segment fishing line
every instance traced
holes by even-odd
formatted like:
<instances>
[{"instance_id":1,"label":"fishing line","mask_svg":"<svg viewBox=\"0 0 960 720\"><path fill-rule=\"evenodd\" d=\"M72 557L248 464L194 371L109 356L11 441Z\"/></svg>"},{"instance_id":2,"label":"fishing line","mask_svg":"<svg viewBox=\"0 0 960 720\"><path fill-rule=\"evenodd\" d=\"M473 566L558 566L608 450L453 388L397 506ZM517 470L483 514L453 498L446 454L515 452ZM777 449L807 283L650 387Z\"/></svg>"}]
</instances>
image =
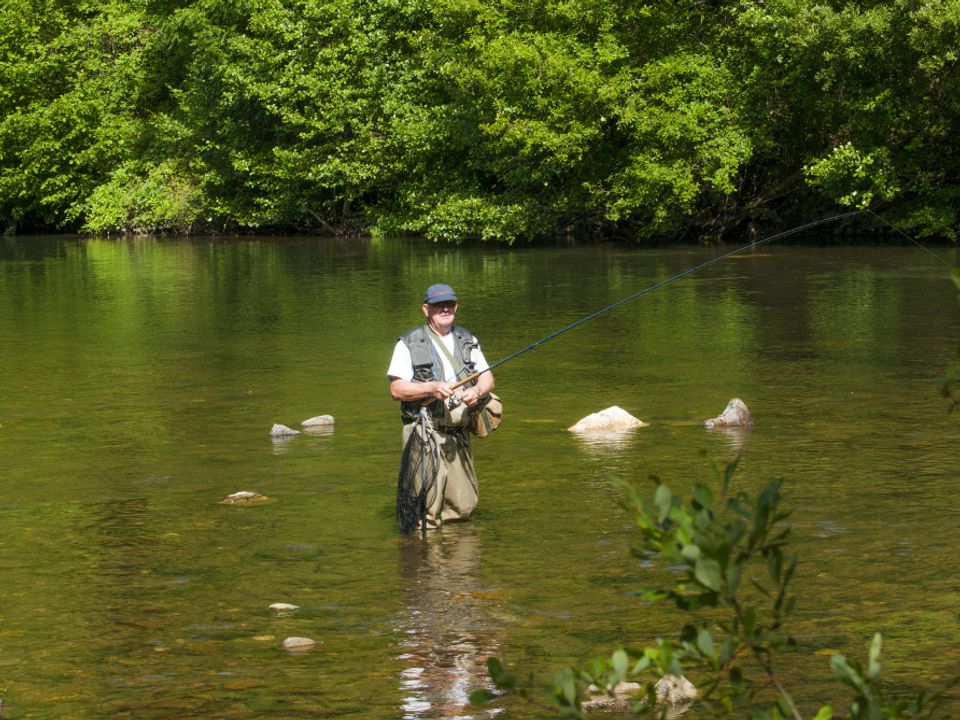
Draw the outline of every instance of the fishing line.
<instances>
[{"instance_id":1,"label":"fishing line","mask_svg":"<svg viewBox=\"0 0 960 720\"><path fill-rule=\"evenodd\" d=\"M948 267L952 270L954 266L951 263L935 253L935 252L918 241L905 232L896 227L888 221L873 211L865 208L864 212L868 213L895 232L907 239Z\"/></svg>"},{"instance_id":2,"label":"fishing line","mask_svg":"<svg viewBox=\"0 0 960 720\"><path fill-rule=\"evenodd\" d=\"M588 315L495 362L484 370L473 374L453 386L458 387L499 366L526 353L547 342L627 303L684 277L688 276L736 255L793 234L821 225L863 213L863 210L857 210L813 221L766 237L748 244L678 273L645 288Z\"/></svg>"}]
</instances>

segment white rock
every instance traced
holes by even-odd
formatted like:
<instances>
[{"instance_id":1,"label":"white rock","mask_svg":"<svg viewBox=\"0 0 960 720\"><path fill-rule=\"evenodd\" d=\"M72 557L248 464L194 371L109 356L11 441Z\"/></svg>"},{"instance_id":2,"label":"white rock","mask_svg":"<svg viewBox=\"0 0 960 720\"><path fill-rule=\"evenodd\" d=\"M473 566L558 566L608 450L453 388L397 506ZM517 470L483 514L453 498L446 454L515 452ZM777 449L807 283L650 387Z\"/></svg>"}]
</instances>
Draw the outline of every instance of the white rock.
<instances>
[{"instance_id":1,"label":"white rock","mask_svg":"<svg viewBox=\"0 0 960 720\"><path fill-rule=\"evenodd\" d=\"M281 437L301 434L300 431L292 429L282 424L274 424L271 429L270 434L273 437Z\"/></svg>"},{"instance_id":2,"label":"white rock","mask_svg":"<svg viewBox=\"0 0 960 720\"><path fill-rule=\"evenodd\" d=\"M743 401L738 398L733 398L728 403L725 409L721 415L704 421L705 427L710 428L735 427L753 427L753 421L749 410Z\"/></svg>"},{"instance_id":3,"label":"white rock","mask_svg":"<svg viewBox=\"0 0 960 720\"><path fill-rule=\"evenodd\" d=\"M311 649L317 645L316 641L310 638L293 636L286 638L283 642L283 647L289 651L305 651Z\"/></svg>"},{"instance_id":4,"label":"white rock","mask_svg":"<svg viewBox=\"0 0 960 720\"><path fill-rule=\"evenodd\" d=\"M291 614L299 610L299 606L293 604L276 602L278 603L272 603L269 607L270 610L279 615L286 615Z\"/></svg>"},{"instance_id":5,"label":"white rock","mask_svg":"<svg viewBox=\"0 0 960 720\"><path fill-rule=\"evenodd\" d=\"M334 417L330 415L319 415L307 419L301 422L301 426L305 428L312 427L322 427L334 425Z\"/></svg>"},{"instance_id":6,"label":"white rock","mask_svg":"<svg viewBox=\"0 0 960 720\"><path fill-rule=\"evenodd\" d=\"M648 423L643 422L618 406L612 406L603 410L584 417L568 429L571 432L590 432L600 430L623 429L646 427Z\"/></svg>"},{"instance_id":7,"label":"white rock","mask_svg":"<svg viewBox=\"0 0 960 720\"><path fill-rule=\"evenodd\" d=\"M254 491L239 491L229 495L219 502L223 504L255 504L268 502L269 498L261 493Z\"/></svg>"}]
</instances>

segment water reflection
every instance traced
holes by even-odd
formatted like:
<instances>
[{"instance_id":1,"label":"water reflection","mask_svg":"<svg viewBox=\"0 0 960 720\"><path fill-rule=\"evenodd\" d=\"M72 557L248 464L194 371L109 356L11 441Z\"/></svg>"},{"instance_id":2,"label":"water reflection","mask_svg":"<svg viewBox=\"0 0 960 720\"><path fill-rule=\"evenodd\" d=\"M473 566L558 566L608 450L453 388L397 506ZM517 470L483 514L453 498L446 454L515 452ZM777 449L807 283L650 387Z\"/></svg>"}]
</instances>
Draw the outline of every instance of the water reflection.
<instances>
[{"instance_id":1,"label":"water reflection","mask_svg":"<svg viewBox=\"0 0 960 720\"><path fill-rule=\"evenodd\" d=\"M417 535L400 539L399 571L404 582L407 595L407 608L398 628L403 634L400 658L406 666L400 673L404 718L450 717L455 718L488 717L498 713L496 709L480 709L470 706L470 694L479 689L492 687L486 677L486 661L499 653L499 642L479 592L480 545L476 527L471 523L449 523L441 530L422 537Z\"/></svg>"},{"instance_id":2,"label":"water reflection","mask_svg":"<svg viewBox=\"0 0 960 720\"><path fill-rule=\"evenodd\" d=\"M276 455L282 455L287 453L298 436L292 435L284 435L280 436L270 436L273 452Z\"/></svg>"},{"instance_id":3,"label":"water reflection","mask_svg":"<svg viewBox=\"0 0 960 720\"><path fill-rule=\"evenodd\" d=\"M751 427L716 427L712 428L705 428L706 432L713 433L724 437L729 444L732 450L738 452L744 449L748 438L752 429Z\"/></svg>"},{"instance_id":4,"label":"water reflection","mask_svg":"<svg viewBox=\"0 0 960 720\"><path fill-rule=\"evenodd\" d=\"M583 448L590 454L596 456L615 454L620 452L629 447L638 432L637 427L627 429L616 429L594 430L583 432L573 432L572 434Z\"/></svg>"}]
</instances>

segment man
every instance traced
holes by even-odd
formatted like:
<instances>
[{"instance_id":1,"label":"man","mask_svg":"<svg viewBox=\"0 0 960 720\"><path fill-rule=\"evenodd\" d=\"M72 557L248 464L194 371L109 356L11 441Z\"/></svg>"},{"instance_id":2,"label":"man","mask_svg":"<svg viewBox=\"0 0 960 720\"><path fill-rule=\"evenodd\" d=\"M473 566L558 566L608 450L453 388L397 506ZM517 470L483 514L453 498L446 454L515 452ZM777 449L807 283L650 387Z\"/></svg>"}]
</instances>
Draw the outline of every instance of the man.
<instances>
[{"instance_id":1,"label":"man","mask_svg":"<svg viewBox=\"0 0 960 720\"><path fill-rule=\"evenodd\" d=\"M459 298L448 284L435 284L427 288L421 308L426 320L425 324L412 329L398 339L387 374L393 399L400 401L404 425L403 436L404 448L415 429L421 408L426 405L440 452L439 468L434 486L426 498L426 523L428 528L436 528L446 521L468 519L475 510L478 500L478 484L473 462L468 430L469 410L494 389L494 379L491 372L484 372L473 381L455 390L451 386L476 372L484 371L489 367L476 338L468 331L454 324Z\"/></svg>"}]
</instances>

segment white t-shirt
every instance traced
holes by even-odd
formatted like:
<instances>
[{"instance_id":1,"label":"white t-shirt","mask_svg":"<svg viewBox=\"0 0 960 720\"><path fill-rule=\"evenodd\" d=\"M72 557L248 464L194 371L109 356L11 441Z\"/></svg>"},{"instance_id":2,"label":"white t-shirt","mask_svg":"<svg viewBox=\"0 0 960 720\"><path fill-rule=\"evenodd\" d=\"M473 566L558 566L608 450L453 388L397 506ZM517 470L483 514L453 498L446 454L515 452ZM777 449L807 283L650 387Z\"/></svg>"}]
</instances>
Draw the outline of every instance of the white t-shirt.
<instances>
[{"instance_id":1,"label":"white t-shirt","mask_svg":"<svg viewBox=\"0 0 960 720\"><path fill-rule=\"evenodd\" d=\"M401 340L396 343L387 374L389 379L401 379L409 381L413 379L413 371L411 355L407 346ZM439 347L435 347L437 353L443 365L446 382L452 383L457 381L455 369ZM470 360L474 363L476 372L485 371L489 366L478 344L472 351ZM454 334L451 332L444 336L440 336L440 340L448 350L451 356L455 356ZM437 339L431 332L431 339L435 346L437 345ZM472 337L473 342L477 343L476 337Z\"/></svg>"}]
</instances>

